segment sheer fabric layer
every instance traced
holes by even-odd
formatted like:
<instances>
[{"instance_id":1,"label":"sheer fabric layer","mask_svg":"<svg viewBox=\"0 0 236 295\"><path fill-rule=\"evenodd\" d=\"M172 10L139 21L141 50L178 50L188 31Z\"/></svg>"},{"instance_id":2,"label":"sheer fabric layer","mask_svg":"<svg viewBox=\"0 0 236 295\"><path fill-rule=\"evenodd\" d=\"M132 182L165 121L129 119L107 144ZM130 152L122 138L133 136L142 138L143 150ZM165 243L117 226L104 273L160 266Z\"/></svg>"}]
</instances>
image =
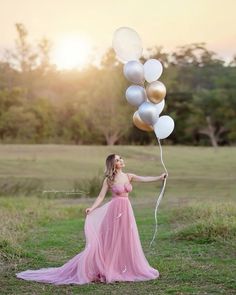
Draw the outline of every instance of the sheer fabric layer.
<instances>
[{"instance_id":1,"label":"sheer fabric layer","mask_svg":"<svg viewBox=\"0 0 236 295\"><path fill-rule=\"evenodd\" d=\"M123 185L113 185L112 190L112 200L99 207L86 216L84 228L86 243L84 250L75 256L63 265L59 267L45 268L34 270L27 270L16 274L17 277L25 280L56 284L84 284L98 281L108 283L116 281L141 281L155 279L159 277L159 271L150 266L144 254L140 240L138 230L133 211L128 195L132 188L131 182Z\"/></svg>"}]
</instances>

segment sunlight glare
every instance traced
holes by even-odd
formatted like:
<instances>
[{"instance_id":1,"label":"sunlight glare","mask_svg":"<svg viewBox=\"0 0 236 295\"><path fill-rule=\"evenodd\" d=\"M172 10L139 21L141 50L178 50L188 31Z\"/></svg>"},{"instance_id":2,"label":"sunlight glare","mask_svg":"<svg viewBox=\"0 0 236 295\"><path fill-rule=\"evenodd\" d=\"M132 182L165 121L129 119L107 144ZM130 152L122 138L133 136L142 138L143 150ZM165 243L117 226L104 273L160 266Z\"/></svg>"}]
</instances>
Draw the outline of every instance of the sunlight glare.
<instances>
[{"instance_id":1,"label":"sunlight glare","mask_svg":"<svg viewBox=\"0 0 236 295\"><path fill-rule=\"evenodd\" d=\"M64 69L68 69L81 68L89 62L89 57L91 53L92 49L92 47L88 39L84 38L78 35L67 35L59 40L55 45L55 48L52 54L52 60L54 64L56 64L57 68L62 70Z\"/></svg>"}]
</instances>

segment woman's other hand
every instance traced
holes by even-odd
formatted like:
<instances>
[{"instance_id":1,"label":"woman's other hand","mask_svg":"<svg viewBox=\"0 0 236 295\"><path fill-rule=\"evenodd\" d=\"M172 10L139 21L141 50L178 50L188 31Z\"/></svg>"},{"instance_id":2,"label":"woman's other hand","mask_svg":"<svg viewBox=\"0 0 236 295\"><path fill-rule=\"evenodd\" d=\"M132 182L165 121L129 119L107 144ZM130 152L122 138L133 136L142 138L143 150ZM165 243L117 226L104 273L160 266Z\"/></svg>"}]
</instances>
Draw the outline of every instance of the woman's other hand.
<instances>
[{"instance_id":1,"label":"woman's other hand","mask_svg":"<svg viewBox=\"0 0 236 295\"><path fill-rule=\"evenodd\" d=\"M91 212L92 212L92 208L88 207L90 208L86 208L85 213L88 214Z\"/></svg>"}]
</instances>

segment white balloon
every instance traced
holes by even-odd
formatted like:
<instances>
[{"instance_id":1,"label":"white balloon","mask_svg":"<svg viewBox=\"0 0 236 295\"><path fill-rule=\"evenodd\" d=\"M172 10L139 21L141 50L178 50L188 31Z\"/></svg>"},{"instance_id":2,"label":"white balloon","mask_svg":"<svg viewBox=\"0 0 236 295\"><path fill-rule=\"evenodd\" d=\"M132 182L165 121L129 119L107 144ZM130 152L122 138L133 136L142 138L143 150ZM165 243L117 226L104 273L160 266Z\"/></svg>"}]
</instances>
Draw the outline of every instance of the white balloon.
<instances>
[{"instance_id":1,"label":"white balloon","mask_svg":"<svg viewBox=\"0 0 236 295\"><path fill-rule=\"evenodd\" d=\"M159 114L163 111L165 104L165 99L163 99L160 103L156 104L155 105L155 106L158 111L158 115L161 115Z\"/></svg>"},{"instance_id":2,"label":"white balloon","mask_svg":"<svg viewBox=\"0 0 236 295\"><path fill-rule=\"evenodd\" d=\"M140 37L136 31L128 27L120 27L114 32L113 37L112 45L117 55L117 58L123 63L125 63L131 60L139 60L142 54L143 49L142 46L142 42Z\"/></svg>"},{"instance_id":3,"label":"white balloon","mask_svg":"<svg viewBox=\"0 0 236 295\"><path fill-rule=\"evenodd\" d=\"M154 130L155 133L157 138L162 139L166 138L171 134L174 129L175 123L174 125L174 120L169 116L165 115L160 117L159 117L157 121L153 126Z\"/></svg>"},{"instance_id":4,"label":"white balloon","mask_svg":"<svg viewBox=\"0 0 236 295\"><path fill-rule=\"evenodd\" d=\"M158 119L159 115L158 116L158 111L154 104L150 102L145 101L139 106L138 111L140 118L146 123L150 125L152 125L156 123Z\"/></svg>"},{"instance_id":5,"label":"white balloon","mask_svg":"<svg viewBox=\"0 0 236 295\"><path fill-rule=\"evenodd\" d=\"M138 85L132 85L128 87L126 91L126 98L128 102L132 105L139 107L145 100L146 102L146 92L144 88Z\"/></svg>"},{"instance_id":6,"label":"white balloon","mask_svg":"<svg viewBox=\"0 0 236 295\"><path fill-rule=\"evenodd\" d=\"M144 78L144 73L143 64L138 61L132 60L125 64L124 67L123 71L126 78L131 82L137 84L143 84L145 79Z\"/></svg>"},{"instance_id":7,"label":"white balloon","mask_svg":"<svg viewBox=\"0 0 236 295\"><path fill-rule=\"evenodd\" d=\"M160 103L156 104L155 105L156 110L157 108L158 115L160 115L160 114L163 110L165 106L165 99L163 99ZM153 103L147 98L149 97L146 98L147 102Z\"/></svg>"},{"instance_id":8,"label":"white balloon","mask_svg":"<svg viewBox=\"0 0 236 295\"><path fill-rule=\"evenodd\" d=\"M156 59L148 59L144 64L144 74L146 81L150 83L157 80L161 75L163 71L163 67L160 61Z\"/></svg>"}]
</instances>

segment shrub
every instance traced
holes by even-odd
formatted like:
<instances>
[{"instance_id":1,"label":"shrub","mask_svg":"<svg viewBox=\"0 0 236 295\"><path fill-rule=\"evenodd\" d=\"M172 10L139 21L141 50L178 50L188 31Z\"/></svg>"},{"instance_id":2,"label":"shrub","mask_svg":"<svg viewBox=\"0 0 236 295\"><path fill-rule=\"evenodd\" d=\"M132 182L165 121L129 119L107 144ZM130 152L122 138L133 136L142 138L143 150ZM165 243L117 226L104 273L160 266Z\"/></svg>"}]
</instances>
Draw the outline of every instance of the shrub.
<instances>
[{"instance_id":1,"label":"shrub","mask_svg":"<svg viewBox=\"0 0 236 295\"><path fill-rule=\"evenodd\" d=\"M43 188L43 182L41 179L35 178L29 178L21 179L23 178L18 179L13 177L11 178L1 178L0 181L0 195L2 196L6 196L25 195L25 196L32 195L41 195L41 192Z\"/></svg>"},{"instance_id":2,"label":"shrub","mask_svg":"<svg viewBox=\"0 0 236 295\"><path fill-rule=\"evenodd\" d=\"M236 236L236 204L232 203L216 203L204 203L206 204L198 203L193 203L185 207L177 209L173 209L171 216L171 221L174 222L176 228L173 233L173 238L176 239L187 240L191 240L200 243L210 243L222 239L234 239Z\"/></svg>"}]
</instances>

